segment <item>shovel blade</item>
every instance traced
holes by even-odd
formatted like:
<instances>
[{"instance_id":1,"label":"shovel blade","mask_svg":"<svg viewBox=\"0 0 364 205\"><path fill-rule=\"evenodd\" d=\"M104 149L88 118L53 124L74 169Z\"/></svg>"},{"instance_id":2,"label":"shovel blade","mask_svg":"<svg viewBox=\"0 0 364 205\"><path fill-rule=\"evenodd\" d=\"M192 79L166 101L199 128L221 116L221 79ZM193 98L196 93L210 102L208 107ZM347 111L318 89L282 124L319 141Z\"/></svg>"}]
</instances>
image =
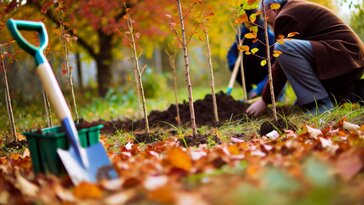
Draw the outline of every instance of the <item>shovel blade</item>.
<instances>
[{"instance_id":1,"label":"shovel blade","mask_svg":"<svg viewBox=\"0 0 364 205\"><path fill-rule=\"evenodd\" d=\"M86 148L80 148L86 152L86 155L89 162L89 166L85 168L77 156L74 149L72 147L68 150L57 149L58 155L60 156L61 160L67 171L73 183L76 185L83 181L94 183L100 180L104 179L109 180L117 178L118 176L113 166L110 161L104 148L100 143L98 143Z\"/></svg>"}]
</instances>

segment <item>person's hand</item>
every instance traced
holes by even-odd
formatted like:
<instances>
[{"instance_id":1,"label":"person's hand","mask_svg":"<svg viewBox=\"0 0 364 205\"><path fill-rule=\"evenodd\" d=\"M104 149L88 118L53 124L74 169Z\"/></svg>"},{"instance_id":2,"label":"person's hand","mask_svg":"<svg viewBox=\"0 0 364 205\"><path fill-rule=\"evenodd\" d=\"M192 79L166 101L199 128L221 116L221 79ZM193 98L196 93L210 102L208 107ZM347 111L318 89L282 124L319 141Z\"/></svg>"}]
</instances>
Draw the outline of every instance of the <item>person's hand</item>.
<instances>
[{"instance_id":1,"label":"person's hand","mask_svg":"<svg viewBox=\"0 0 364 205\"><path fill-rule=\"evenodd\" d=\"M261 99L258 100L252 104L250 105L246 111L247 114L250 115L254 116L255 117L257 116L266 110L267 106L267 104Z\"/></svg>"},{"instance_id":2,"label":"person's hand","mask_svg":"<svg viewBox=\"0 0 364 205\"><path fill-rule=\"evenodd\" d=\"M254 91L250 91L248 94L248 99L252 99L258 96L258 94Z\"/></svg>"}]
</instances>

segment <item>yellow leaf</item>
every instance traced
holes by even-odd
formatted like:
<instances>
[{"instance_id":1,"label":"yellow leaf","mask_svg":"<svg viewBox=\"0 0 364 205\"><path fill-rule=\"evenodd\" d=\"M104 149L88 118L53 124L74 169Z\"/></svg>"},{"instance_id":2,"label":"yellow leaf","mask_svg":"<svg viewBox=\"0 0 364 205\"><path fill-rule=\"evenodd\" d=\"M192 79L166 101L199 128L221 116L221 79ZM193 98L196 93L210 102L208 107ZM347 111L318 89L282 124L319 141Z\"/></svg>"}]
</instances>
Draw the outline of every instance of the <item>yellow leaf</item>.
<instances>
[{"instance_id":1,"label":"yellow leaf","mask_svg":"<svg viewBox=\"0 0 364 205\"><path fill-rule=\"evenodd\" d=\"M251 48L251 53L255 54L255 53L259 51L259 49L257 48L253 48L252 50Z\"/></svg>"},{"instance_id":2,"label":"yellow leaf","mask_svg":"<svg viewBox=\"0 0 364 205\"><path fill-rule=\"evenodd\" d=\"M254 13L249 16L249 21L253 23L256 21L256 14Z\"/></svg>"},{"instance_id":3,"label":"yellow leaf","mask_svg":"<svg viewBox=\"0 0 364 205\"><path fill-rule=\"evenodd\" d=\"M246 51L245 54L247 55L251 55L252 53L248 51Z\"/></svg>"},{"instance_id":4,"label":"yellow leaf","mask_svg":"<svg viewBox=\"0 0 364 205\"><path fill-rule=\"evenodd\" d=\"M192 162L190 156L184 151L181 148L177 147L172 147L167 153L167 161L174 167L182 169L188 171L192 168Z\"/></svg>"},{"instance_id":5,"label":"yellow leaf","mask_svg":"<svg viewBox=\"0 0 364 205\"><path fill-rule=\"evenodd\" d=\"M252 33L246 33L244 36L245 38L250 39L255 39L256 38L256 34Z\"/></svg>"},{"instance_id":6,"label":"yellow leaf","mask_svg":"<svg viewBox=\"0 0 364 205\"><path fill-rule=\"evenodd\" d=\"M277 58L278 57L282 54L282 52L278 50L274 50L273 52L273 56Z\"/></svg>"},{"instance_id":7,"label":"yellow leaf","mask_svg":"<svg viewBox=\"0 0 364 205\"><path fill-rule=\"evenodd\" d=\"M274 3L270 5L270 7L272 10L276 10L280 8L282 6L278 3Z\"/></svg>"},{"instance_id":8,"label":"yellow leaf","mask_svg":"<svg viewBox=\"0 0 364 205\"><path fill-rule=\"evenodd\" d=\"M262 60L260 64L262 65L260 66L265 66L267 64L267 60Z\"/></svg>"},{"instance_id":9,"label":"yellow leaf","mask_svg":"<svg viewBox=\"0 0 364 205\"><path fill-rule=\"evenodd\" d=\"M257 33L258 31L258 26L252 26L248 28L250 29L249 30L254 33Z\"/></svg>"},{"instance_id":10,"label":"yellow leaf","mask_svg":"<svg viewBox=\"0 0 364 205\"><path fill-rule=\"evenodd\" d=\"M238 48L239 50L244 52L245 51L249 51L249 46L243 45L242 46L238 46Z\"/></svg>"},{"instance_id":11,"label":"yellow leaf","mask_svg":"<svg viewBox=\"0 0 364 205\"><path fill-rule=\"evenodd\" d=\"M300 33L297 32L292 32L287 35L288 38L293 37L298 34Z\"/></svg>"}]
</instances>

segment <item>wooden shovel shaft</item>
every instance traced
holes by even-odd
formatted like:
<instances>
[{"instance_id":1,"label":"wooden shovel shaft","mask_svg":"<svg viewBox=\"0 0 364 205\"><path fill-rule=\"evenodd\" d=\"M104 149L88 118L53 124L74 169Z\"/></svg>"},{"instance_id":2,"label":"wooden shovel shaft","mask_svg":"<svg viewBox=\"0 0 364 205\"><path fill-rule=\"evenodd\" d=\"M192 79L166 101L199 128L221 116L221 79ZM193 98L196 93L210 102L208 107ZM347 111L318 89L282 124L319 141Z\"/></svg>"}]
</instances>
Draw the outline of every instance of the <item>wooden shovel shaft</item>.
<instances>
[{"instance_id":1,"label":"wooden shovel shaft","mask_svg":"<svg viewBox=\"0 0 364 205\"><path fill-rule=\"evenodd\" d=\"M72 118L70 111L67 105L64 97L59 87L56 79L52 71L48 62L39 65L36 70L37 75L40 77L43 87L54 109L55 109L56 115L59 120L63 120L65 118Z\"/></svg>"},{"instance_id":2,"label":"wooden shovel shaft","mask_svg":"<svg viewBox=\"0 0 364 205\"><path fill-rule=\"evenodd\" d=\"M228 85L228 90L231 90L233 88L237 75L239 69L240 63L242 59L242 55L239 55L235 63L233 71Z\"/></svg>"},{"instance_id":3,"label":"wooden shovel shaft","mask_svg":"<svg viewBox=\"0 0 364 205\"><path fill-rule=\"evenodd\" d=\"M73 121L71 113L59 86L51 68L47 60L43 60L45 61L37 66L36 72L40 79L43 87L48 97L51 104L55 110L57 118L61 121L64 127L71 145L74 149L84 167L87 167L89 163L88 162L85 152L80 149L81 147L78 137L78 133Z\"/></svg>"}]
</instances>

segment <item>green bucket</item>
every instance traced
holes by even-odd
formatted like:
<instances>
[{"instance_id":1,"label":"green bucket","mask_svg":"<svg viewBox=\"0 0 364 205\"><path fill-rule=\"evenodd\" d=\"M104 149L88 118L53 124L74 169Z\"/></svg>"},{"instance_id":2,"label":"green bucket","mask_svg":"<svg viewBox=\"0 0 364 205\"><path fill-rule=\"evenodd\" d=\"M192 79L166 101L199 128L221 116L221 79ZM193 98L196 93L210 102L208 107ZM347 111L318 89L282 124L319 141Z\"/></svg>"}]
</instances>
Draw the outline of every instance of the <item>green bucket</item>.
<instances>
[{"instance_id":1,"label":"green bucket","mask_svg":"<svg viewBox=\"0 0 364 205\"><path fill-rule=\"evenodd\" d=\"M46 128L39 130L35 130L28 132L23 133L26 137L31 157L33 168L34 173L49 173L57 175L62 175L66 173L65 169L57 153L57 148L60 148L66 150L69 148L69 143L66 136L62 126L55 126L57 127ZM98 143L99 139L100 131L103 125L99 125L86 128L78 129L78 133L80 141L82 147L87 147L94 144Z\"/></svg>"}]
</instances>

